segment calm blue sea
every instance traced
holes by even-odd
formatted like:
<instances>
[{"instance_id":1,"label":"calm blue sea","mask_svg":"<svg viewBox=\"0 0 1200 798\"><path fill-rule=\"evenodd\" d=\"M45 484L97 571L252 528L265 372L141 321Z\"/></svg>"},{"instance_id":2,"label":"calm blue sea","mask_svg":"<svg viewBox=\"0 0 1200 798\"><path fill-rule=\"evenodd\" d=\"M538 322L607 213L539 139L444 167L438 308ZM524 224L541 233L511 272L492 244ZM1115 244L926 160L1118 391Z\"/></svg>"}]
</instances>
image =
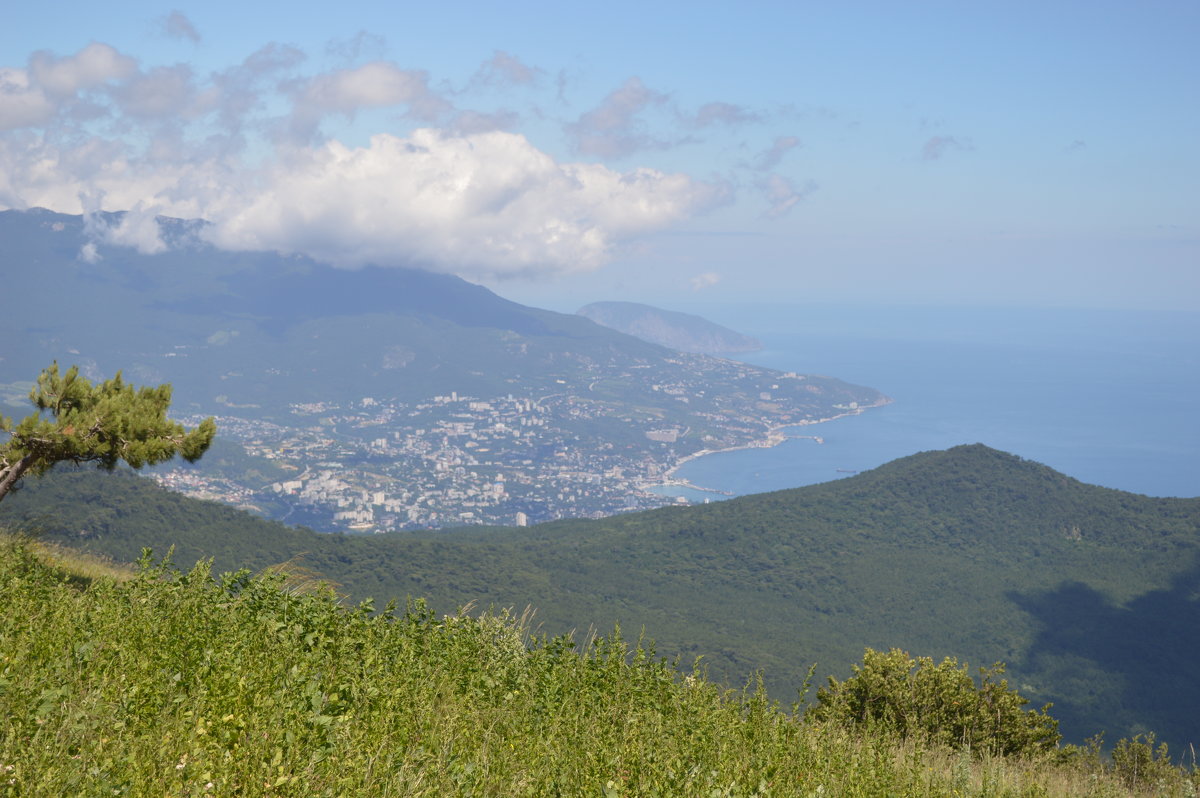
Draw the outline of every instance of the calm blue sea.
<instances>
[{"instance_id":1,"label":"calm blue sea","mask_svg":"<svg viewBox=\"0 0 1200 798\"><path fill-rule=\"evenodd\" d=\"M792 429L794 435L822 435L824 444L797 437L774 448L717 453L685 464L678 475L697 485L739 495L807 485L839 478L916 452L978 442L1043 463L1085 482L1156 496L1199 496L1200 488L1200 313L1057 310L975 310L760 306L695 308L694 312L763 340L766 350L743 357L749 362L786 370L829 375L876 388L894 399L893 404L816 426ZM693 500L720 496L684 490L664 489Z\"/></svg>"}]
</instances>

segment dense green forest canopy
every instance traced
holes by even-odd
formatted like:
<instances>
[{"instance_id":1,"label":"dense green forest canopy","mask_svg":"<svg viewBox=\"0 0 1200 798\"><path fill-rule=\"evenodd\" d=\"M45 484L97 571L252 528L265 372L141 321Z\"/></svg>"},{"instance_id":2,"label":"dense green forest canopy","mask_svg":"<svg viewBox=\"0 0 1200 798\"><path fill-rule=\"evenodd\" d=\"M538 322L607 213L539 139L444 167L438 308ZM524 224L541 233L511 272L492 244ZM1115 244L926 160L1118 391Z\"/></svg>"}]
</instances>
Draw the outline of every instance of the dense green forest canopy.
<instances>
[{"instance_id":1,"label":"dense green forest canopy","mask_svg":"<svg viewBox=\"0 0 1200 798\"><path fill-rule=\"evenodd\" d=\"M361 537L322 534L267 522L223 506L189 501L130 475L56 474L26 487L0 510L0 524L39 524L47 537L131 561L145 545L161 553L173 544L179 563L213 556L218 569L262 567L300 557L354 598L422 596L443 613L461 606L535 608L544 632L596 628L646 629L664 655L700 660L714 677L739 685L749 671L761 668L773 696L791 701L813 662L818 676L843 675L866 647L1008 665L1009 677L1036 706L1051 701L1066 739L1077 742L1103 729L1110 739L1153 730L1177 747L1200 739L1192 707L1200 705L1200 684L1194 677L1197 642L1177 632L1198 622L1200 500L1152 498L1086 485L1046 467L976 444L915 455L845 480L707 505L516 529L481 528Z\"/></svg>"}]
</instances>

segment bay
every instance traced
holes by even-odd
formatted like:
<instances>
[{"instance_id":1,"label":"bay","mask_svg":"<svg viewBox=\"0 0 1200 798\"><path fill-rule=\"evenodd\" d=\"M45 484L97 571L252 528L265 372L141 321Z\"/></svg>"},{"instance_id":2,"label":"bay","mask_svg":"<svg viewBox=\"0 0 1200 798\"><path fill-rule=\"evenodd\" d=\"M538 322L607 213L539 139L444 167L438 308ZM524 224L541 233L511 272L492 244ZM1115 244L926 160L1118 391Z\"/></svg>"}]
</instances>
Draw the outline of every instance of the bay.
<instances>
[{"instance_id":1,"label":"bay","mask_svg":"<svg viewBox=\"0 0 1200 798\"><path fill-rule=\"evenodd\" d=\"M889 308L777 305L696 308L691 311L762 340L767 348L741 359L773 368L834 376L881 390L895 401L890 405L816 425L788 428L789 439L777 447L716 453L685 463L675 476L722 494L667 487L663 492L695 501L802 486L844 477L917 452L979 442L1045 464L1085 482L1155 496L1198 496L1200 487L1200 313L1101 310Z\"/></svg>"}]
</instances>

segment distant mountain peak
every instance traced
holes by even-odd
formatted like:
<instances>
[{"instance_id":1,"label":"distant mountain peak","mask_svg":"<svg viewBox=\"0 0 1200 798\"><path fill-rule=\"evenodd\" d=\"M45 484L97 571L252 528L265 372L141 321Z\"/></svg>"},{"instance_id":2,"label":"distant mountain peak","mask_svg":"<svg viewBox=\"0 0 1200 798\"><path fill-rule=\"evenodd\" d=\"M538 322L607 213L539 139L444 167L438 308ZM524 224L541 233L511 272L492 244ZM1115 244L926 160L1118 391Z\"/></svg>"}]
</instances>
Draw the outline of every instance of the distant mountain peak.
<instances>
[{"instance_id":1,"label":"distant mountain peak","mask_svg":"<svg viewBox=\"0 0 1200 798\"><path fill-rule=\"evenodd\" d=\"M763 348L760 341L695 315L673 311L633 302L606 301L593 303L580 308L576 313L599 324L639 338L646 341L680 351L707 354L734 353L756 351Z\"/></svg>"}]
</instances>

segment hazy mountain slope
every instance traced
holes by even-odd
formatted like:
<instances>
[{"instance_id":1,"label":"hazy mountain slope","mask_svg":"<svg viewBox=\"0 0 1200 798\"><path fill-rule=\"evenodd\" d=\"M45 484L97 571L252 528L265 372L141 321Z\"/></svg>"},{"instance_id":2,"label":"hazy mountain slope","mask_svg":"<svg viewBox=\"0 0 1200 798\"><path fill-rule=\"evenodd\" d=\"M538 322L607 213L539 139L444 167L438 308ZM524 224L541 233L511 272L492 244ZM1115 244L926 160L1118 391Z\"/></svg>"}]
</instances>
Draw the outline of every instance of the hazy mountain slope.
<instances>
[{"instance_id":1,"label":"hazy mountain slope","mask_svg":"<svg viewBox=\"0 0 1200 798\"><path fill-rule=\"evenodd\" d=\"M339 270L301 257L220 251L182 233L179 247L147 255L126 247L97 245L94 263L80 256L88 240L84 218L36 210L0 212L0 267L6 276L5 292L28 301L14 302L0 320L0 333L22 345L8 348L0 365L0 383L30 379L52 359L80 363L85 372L108 375L121 368L132 380L173 382L179 402L207 407L235 405L246 414L286 418L291 403L306 401L352 401L368 395L413 402L453 391L482 397L564 393L652 409L665 420L704 428L702 416L717 400L745 393L746 408L767 419L790 415L789 402L822 417L838 413L831 404L855 401L864 406L883 399L876 391L817 376L802 384L773 370L694 355L688 357L571 315L522 306L456 277L409 268ZM682 382L698 388L683 400L654 386ZM773 390L775 407L758 399L762 388ZM114 225L120 214L104 214L93 224ZM745 388L734 384L747 375L762 383ZM166 228L193 229L194 223L172 222Z\"/></svg>"},{"instance_id":2,"label":"hazy mountain slope","mask_svg":"<svg viewBox=\"0 0 1200 798\"><path fill-rule=\"evenodd\" d=\"M1200 618L1197 600L1200 500L1156 499L1085 485L1045 467L977 445L915 455L842 481L690 508L673 508L585 522L560 522L524 529L478 529L365 537L321 536L241 518L240 527L221 533L221 522L206 521L204 531L188 529L189 503L137 480L117 478L122 491L135 491L160 509L142 513L133 494L117 496L93 473L63 475L31 486L0 509L0 523L43 514L62 519L46 524L53 535L129 559L144 544L160 550L175 541L180 561L216 554L219 568L276 563L297 553L358 596L426 595L443 612L469 601L498 606L534 606L549 632L620 621L627 631L645 627L664 654L703 655L715 675L736 680L760 666L778 696L789 699L814 661L820 673L841 672L869 646L964 658L977 665L1006 660L1017 684L1036 701L1054 701L1067 736L1077 740L1106 727L1110 739L1149 727L1176 744L1200 738L1191 707L1200 704L1194 636L1178 633ZM86 508L71 497L91 484Z\"/></svg>"},{"instance_id":3,"label":"hazy mountain slope","mask_svg":"<svg viewBox=\"0 0 1200 798\"><path fill-rule=\"evenodd\" d=\"M0 362L0 381L29 379L52 358L73 358L98 375L124 369L130 378L173 381L179 396L206 406L217 392L239 405L258 404L263 412L277 416L290 401L339 400L381 393L407 401L453 391L483 396L557 387L555 380L591 380L608 369L647 365L665 380L678 371L703 372L717 361L691 360L684 366L670 361L670 351L574 316L522 306L456 277L409 268L338 270L299 256L218 251L194 235L203 223L164 219L165 236L177 246L150 254L103 243L103 233L89 233L85 218L37 210L0 212L0 268L6 276L6 294L30 299L11 305L0 324L6 338L23 341ZM630 401L680 410L680 403L634 384L626 387ZM122 214L99 214L92 226L102 230L117 224ZM96 258L90 263L81 255L91 241Z\"/></svg>"},{"instance_id":4,"label":"hazy mountain slope","mask_svg":"<svg viewBox=\"0 0 1200 798\"><path fill-rule=\"evenodd\" d=\"M0 401L11 403L51 361L78 366L87 378L108 378L119 370L133 384L172 383L175 417L218 415L223 437L291 472L292 489L226 471L219 481L200 463L197 493L266 509L276 517L331 528L395 529L486 522L596 516L668 502L647 489L682 458L697 451L741 446L768 439L775 427L832 418L889 401L877 391L828 377L799 375L663 348L571 315L522 306L456 277L409 268L338 269L297 256L219 251L203 241L204 223L162 219L158 229L171 246L136 249L106 243L125 217L106 213L88 219L36 210L0 212L0 272L14 275L4 288L17 298L0 318L0 340L19 342L0 353Z\"/></svg>"},{"instance_id":5,"label":"hazy mountain slope","mask_svg":"<svg viewBox=\"0 0 1200 798\"><path fill-rule=\"evenodd\" d=\"M27 344L0 363L0 370L17 378L72 349L101 372L159 373L183 389L207 398L224 375L224 393L241 388L247 402L345 393L350 387L339 381L349 367L363 371L352 392L359 395L383 384L403 395L426 396L491 363L489 389L508 388L509 339L527 337L543 350L569 346L573 352L596 357L616 351L627 358L661 358L665 351L571 316L521 306L453 276L408 269L337 270L300 257L219 251L196 239L184 239L179 248L151 254L100 243L94 263L79 255L89 240L84 218L37 210L0 212L1 263L12 295L45 299L15 304L0 324ZM122 214L101 214L96 225L116 225ZM460 362L445 357L446 350L478 355Z\"/></svg>"},{"instance_id":6,"label":"hazy mountain slope","mask_svg":"<svg viewBox=\"0 0 1200 798\"><path fill-rule=\"evenodd\" d=\"M748 352L761 349L763 344L755 339L695 315L662 309L638 303L609 301L592 303L579 309L576 313L602 325L656 344L681 351L714 354Z\"/></svg>"}]
</instances>

